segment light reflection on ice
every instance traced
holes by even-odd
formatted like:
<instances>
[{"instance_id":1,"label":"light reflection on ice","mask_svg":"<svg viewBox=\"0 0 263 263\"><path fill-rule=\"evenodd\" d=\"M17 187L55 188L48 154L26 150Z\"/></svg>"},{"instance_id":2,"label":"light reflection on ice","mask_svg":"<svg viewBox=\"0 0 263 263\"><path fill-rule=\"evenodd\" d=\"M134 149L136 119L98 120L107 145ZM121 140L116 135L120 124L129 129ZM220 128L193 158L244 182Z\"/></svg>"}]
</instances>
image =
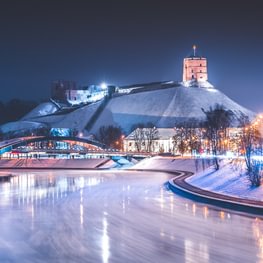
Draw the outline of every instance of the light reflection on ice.
<instances>
[{"instance_id":1,"label":"light reflection on ice","mask_svg":"<svg viewBox=\"0 0 263 263\"><path fill-rule=\"evenodd\" d=\"M109 241L109 237L107 232L108 222L107 224L107 219L105 216L103 219L103 230L101 246L102 246L102 255L103 263L108 263L109 255L110 257L109 248L110 250Z\"/></svg>"},{"instance_id":2,"label":"light reflection on ice","mask_svg":"<svg viewBox=\"0 0 263 263\"><path fill-rule=\"evenodd\" d=\"M84 212L83 209L84 211L83 204L83 191L81 188L80 193L80 223L82 227L83 225L83 216Z\"/></svg>"},{"instance_id":3,"label":"light reflection on ice","mask_svg":"<svg viewBox=\"0 0 263 263\"><path fill-rule=\"evenodd\" d=\"M88 186L95 186L101 183L101 178L91 177L83 178L85 177L78 177L74 178L70 177L56 177L50 173L49 173L48 177L40 177L35 174L29 173L23 173L18 176L14 176L10 181L0 184L0 205L8 205L12 202L16 201L19 205L29 204L33 202L41 202L41 200L47 198L51 198L52 200L66 197L69 192L74 192Z\"/></svg>"},{"instance_id":4,"label":"light reflection on ice","mask_svg":"<svg viewBox=\"0 0 263 263\"><path fill-rule=\"evenodd\" d=\"M208 218L209 212L208 208L206 205L203 209L204 217L206 220Z\"/></svg>"},{"instance_id":5,"label":"light reflection on ice","mask_svg":"<svg viewBox=\"0 0 263 263\"><path fill-rule=\"evenodd\" d=\"M185 253L186 257L185 258L185 262L197 262L197 260L198 258L198 261L204 263L209 262L209 252L206 244L202 243L198 244L194 243L190 240L186 239L184 242L185 249Z\"/></svg>"},{"instance_id":6,"label":"light reflection on ice","mask_svg":"<svg viewBox=\"0 0 263 263\"><path fill-rule=\"evenodd\" d=\"M0 184L0 262L101 262L105 263L116 262L167 262L263 262L263 254L262 221L215 209L211 206L200 204L176 195L163 187L170 175L159 173L143 174L139 172L105 172L55 171L51 172L24 173L14 178L8 183Z\"/></svg>"},{"instance_id":7,"label":"light reflection on ice","mask_svg":"<svg viewBox=\"0 0 263 263\"><path fill-rule=\"evenodd\" d=\"M252 229L253 231L254 236L256 240L257 245L259 248L258 254L257 255L257 256L262 259L258 262L262 263L263 261L263 229L263 225L262 221L260 221L257 217L254 221Z\"/></svg>"}]
</instances>

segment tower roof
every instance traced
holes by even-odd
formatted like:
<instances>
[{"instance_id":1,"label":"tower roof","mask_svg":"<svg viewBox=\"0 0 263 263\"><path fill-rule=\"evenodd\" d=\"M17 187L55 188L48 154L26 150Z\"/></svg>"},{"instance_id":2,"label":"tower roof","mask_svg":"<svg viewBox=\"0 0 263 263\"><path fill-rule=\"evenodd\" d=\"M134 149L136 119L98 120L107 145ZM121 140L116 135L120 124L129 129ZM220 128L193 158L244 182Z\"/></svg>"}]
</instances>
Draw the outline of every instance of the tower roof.
<instances>
[{"instance_id":1,"label":"tower roof","mask_svg":"<svg viewBox=\"0 0 263 263\"><path fill-rule=\"evenodd\" d=\"M197 46L195 45L193 45L193 47L191 51L190 55L187 56L187 58L203 58L201 55L197 53Z\"/></svg>"}]
</instances>

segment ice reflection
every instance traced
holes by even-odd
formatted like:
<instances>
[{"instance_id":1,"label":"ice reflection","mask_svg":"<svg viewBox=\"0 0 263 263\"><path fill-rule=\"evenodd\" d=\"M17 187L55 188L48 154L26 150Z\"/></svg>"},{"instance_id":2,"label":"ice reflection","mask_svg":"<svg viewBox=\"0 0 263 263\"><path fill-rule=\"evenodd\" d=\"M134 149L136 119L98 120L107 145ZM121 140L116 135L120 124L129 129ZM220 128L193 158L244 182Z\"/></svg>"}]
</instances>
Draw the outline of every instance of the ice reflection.
<instances>
[{"instance_id":1,"label":"ice reflection","mask_svg":"<svg viewBox=\"0 0 263 263\"><path fill-rule=\"evenodd\" d=\"M159 173L150 174L137 172L132 173L123 171L114 173L101 172L57 171L47 173L46 171L32 173L32 171L13 178L10 182L0 184L0 262L101 262L105 263L114 262L230 262L263 262L263 228L263 224L261 220L248 217L192 201L177 195L162 187L163 183L168 180L170 175Z\"/></svg>"},{"instance_id":2,"label":"ice reflection","mask_svg":"<svg viewBox=\"0 0 263 263\"><path fill-rule=\"evenodd\" d=\"M46 199L54 201L54 199L58 199L66 197L69 193L77 191L85 187L99 185L103 179L101 177L91 176L83 177L55 176L51 173L47 173L49 174L45 176L38 176L38 174L30 173L21 173L20 175L12 177L9 182L0 183L0 205L7 206L13 203L14 204L22 205L29 204L35 202L41 203L42 200Z\"/></svg>"},{"instance_id":3,"label":"ice reflection","mask_svg":"<svg viewBox=\"0 0 263 263\"><path fill-rule=\"evenodd\" d=\"M108 225L107 220L107 219L105 216L103 219L103 230L101 246L102 248L102 255L103 263L108 263L108 261L110 254L109 249L110 251L109 238L107 230Z\"/></svg>"},{"instance_id":4,"label":"ice reflection","mask_svg":"<svg viewBox=\"0 0 263 263\"><path fill-rule=\"evenodd\" d=\"M253 234L255 238L257 246L258 246L258 257L261 258L260 263L263 263L263 231L263 223L261 219L256 218L252 226Z\"/></svg>"},{"instance_id":5,"label":"ice reflection","mask_svg":"<svg viewBox=\"0 0 263 263\"><path fill-rule=\"evenodd\" d=\"M192 212L195 217L196 211L196 204L194 202L192 205Z\"/></svg>"},{"instance_id":6,"label":"ice reflection","mask_svg":"<svg viewBox=\"0 0 263 263\"><path fill-rule=\"evenodd\" d=\"M209 262L209 254L208 247L206 244L202 243L197 244L192 241L192 240L187 239L184 241L185 253L185 262L197 262L197 258L199 263L200 262L204 263Z\"/></svg>"},{"instance_id":7,"label":"ice reflection","mask_svg":"<svg viewBox=\"0 0 263 263\"><path fill-rule=\"evenodd\" d=\"M204 218L207 219L209 214L209 211L207 206L206 205L203 209Z\"/></svg>"},{"instance_id":8,"label":"ice reflection","mask_svg":"<svg viewBox=\"0 0 263 263\"><path fill-rule=\"evenodd\" d=\"M221 220L225 220L225 212L224 211L220 211L220 216Z\"/></svg>"},{"instance_id":9,"label":"ice reflection","mask_svg":"<svg viewBox=\"0 0 263 263\"><path fill-rule=\"evenodd\" d=\"M170 197L170 207L171 215L173 215L174 211L174 197L172 194Z\"/></svg>"},{"instance_id":10,"label":"ice reflection","mask_svg":"<svg viewBox=\"0 0 263 263\"><path fill-rule=\"evenodd\" d=\"M83 191L81 188L80 193L80 223L82 227L83 225L83 216L84 212L82 211L84 211L83 204Z\"/></svg>"}]
</instances>

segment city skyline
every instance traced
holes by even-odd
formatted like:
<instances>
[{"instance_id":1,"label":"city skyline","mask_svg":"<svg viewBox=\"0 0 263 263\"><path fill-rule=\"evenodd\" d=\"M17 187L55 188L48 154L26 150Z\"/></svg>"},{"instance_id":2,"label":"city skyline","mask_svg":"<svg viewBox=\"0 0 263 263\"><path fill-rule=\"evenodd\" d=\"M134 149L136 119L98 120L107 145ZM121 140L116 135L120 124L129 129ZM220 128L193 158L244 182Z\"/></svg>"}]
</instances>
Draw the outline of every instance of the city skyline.
<instances>
[{"instance_id":1,"label":"city skyline","mask_svg":"<svg viewBox=\"0 0 263 263\"><path fill-rule=\"evenodd\" d=\"M0 70L0 80L1 90L5 91L2 95L1 100L6 101L12 98L31 99L49 98L51 82L58 79L75 80L79 85L92 84L98 84L103 81L118 85L126 85L156 81L173 80L182 81L183 60L191 51L192 45L196 44L199 52L208 59L208 80L218 89L245 107L258 112L263 111L260 94L262 81L261 64L263 38L260 33L262 18L258 7L259 1L252 1L249 6L241 3L235 5L222 1L218 4L207 1L180 3L153 1L134 2L108 1L87 2L83 1L58 1L54 3L50 1L41 2L31 1L6 1L2 6L0 13L2 40L0 44L1 55Z\"/></svg>"}]
</instances>

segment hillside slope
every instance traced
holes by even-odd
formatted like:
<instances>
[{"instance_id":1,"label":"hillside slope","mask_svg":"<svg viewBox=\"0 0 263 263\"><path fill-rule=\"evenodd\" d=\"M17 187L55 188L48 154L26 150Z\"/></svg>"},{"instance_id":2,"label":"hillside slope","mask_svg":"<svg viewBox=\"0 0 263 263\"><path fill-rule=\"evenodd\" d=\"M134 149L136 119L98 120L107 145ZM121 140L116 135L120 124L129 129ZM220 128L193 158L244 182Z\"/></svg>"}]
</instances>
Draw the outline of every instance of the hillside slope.
<instances>
[{"instance_id":1,"label":"hillside slope","mask_svg":"<svg viewBox=\"0 0 263 263\"><path fill-rule=\"evenodd\" d=\"M207 110L217 104L222 105L227 109L232 111L238 117L242 113L248 116L252 119L255 115L253 112L241 106L229 98L219 90L212 88L187 87L176 85L172 87L164 88L160 85L160 89L151 89L138 89L137 92L111 98L99 113L98 110L103 101L98 102L75 109L73 107L70 111L59 113L53 104L49 103L40 105L21 120L16 123L6 124L0 127L0 131L11 131L17 128L24 129L31 121L31 126L43 125L47 127L75 129L79 131L84 131L86 127L89 127L88 133L96 134L101 126L106 125L120 126L126 134L130 133L132 126L141 123L152 122L156 127L163 128L171 128L183 122L190 121L194 119L199 121L204 120L205 116L202 109Z\"/></svg>"},{"instance_id":2,"label":"hillside slope","mask_svg":"<svg viewBox=\"0 0 263 263\"><path fill-rule=\"evenodd\" d=\"M162 90L162 89L151 91L142 92L134 94L129 94L125 96L114 98L110 101L90 131L95 133L101 125L114 125L121 126L126 133L130 131L131 127L135 124L142 122L143 123L152 122L157 127L169 128L173 127L177 124L192 119L203 120L205 116L202 109L207 110L217 104L223 105L227 109L232 110L236 116L240 116L241 112L246 115L253 117L255 113L241 106L216 89L199 88L179 86Z\"/></svg>"}]
</instances>

